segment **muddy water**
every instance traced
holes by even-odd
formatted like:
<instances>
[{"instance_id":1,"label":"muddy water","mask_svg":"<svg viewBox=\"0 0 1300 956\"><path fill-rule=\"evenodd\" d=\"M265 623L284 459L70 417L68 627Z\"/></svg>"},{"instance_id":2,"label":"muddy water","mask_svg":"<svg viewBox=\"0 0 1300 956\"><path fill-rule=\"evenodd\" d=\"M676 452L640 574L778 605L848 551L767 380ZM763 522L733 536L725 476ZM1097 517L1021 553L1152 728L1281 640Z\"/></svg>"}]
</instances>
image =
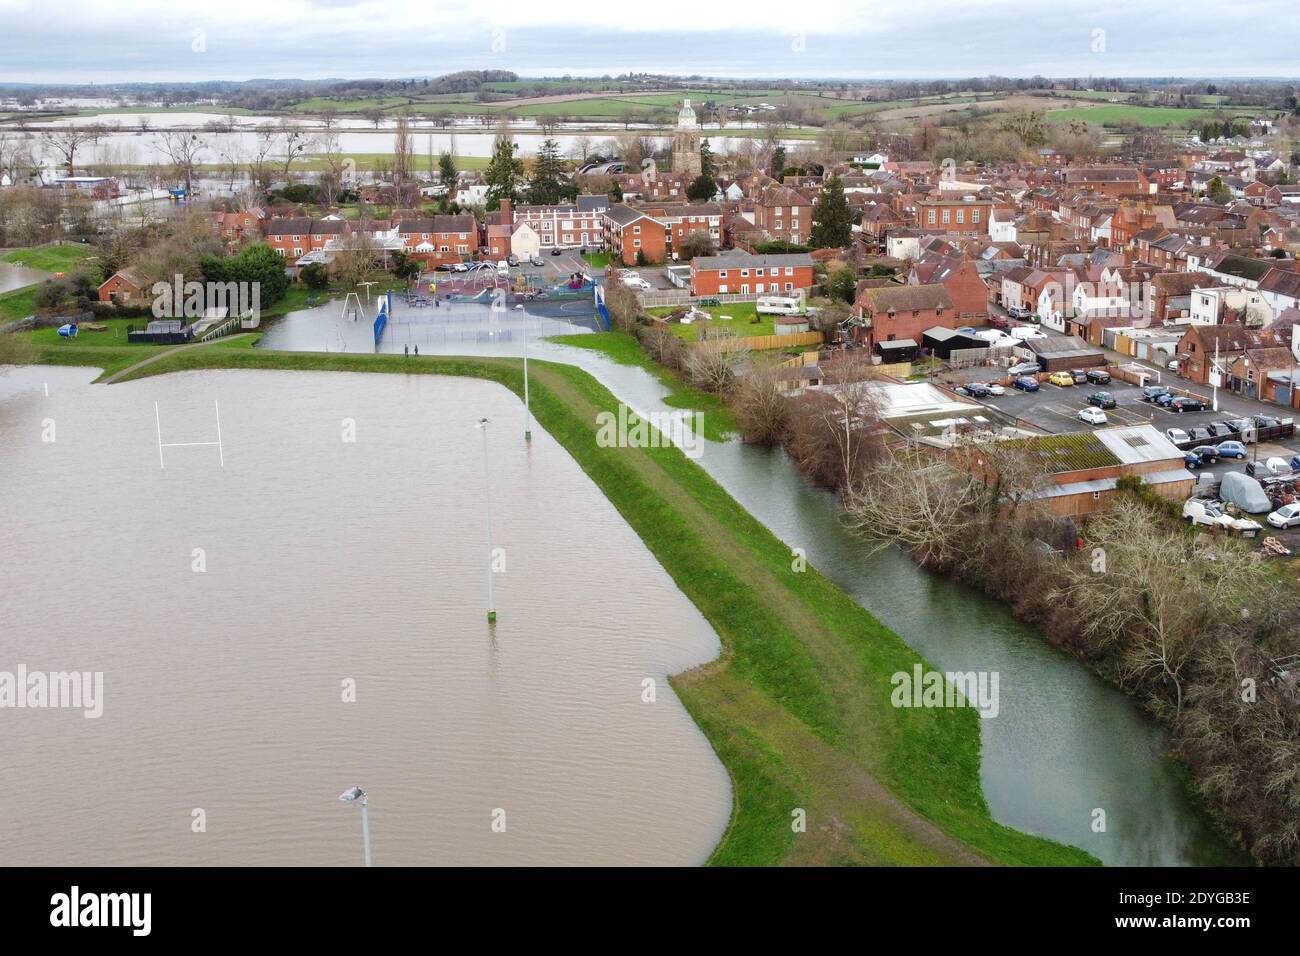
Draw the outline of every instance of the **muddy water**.
<instances>
[{"instance_id":1,"label":"muddy water","mask_svg":"<svg viewBox=\"0 0 1300 956\"><path fill-rule=\"evenodd\" d=\"M1000 676L1000 712L996 718L980 721L983 751L980 775L992 815L1001 823L1081 847L1110 865L1203 865L1245 862L1243 856L1210 825L1202 808L1189 794L1179 768L1167 754L1167 735L1127 697L1045 642L1035 629L1015 619L1004 607L969 588L931 575L897 551L867 557L839 523L837 500L803 480L783 453L730 443L707 443L698 462L755 516L792 547L804 548L810 562L941 670L997 672ZM667 411L664 386L639 368L619 365L594 352L537 341L541 320L516 313L493 317L484 310L484 329L506 329L514 334L444 336L449 323L441 319L413 327L423 353L520 355L522 323L528 320L531 357L571 363L587 369L623 401L642 413ZM284 326L274 342L285 348L310 348L321 328L303 323ZM357 350L373 350L373 343L362 343Z\"/></svg>"},{"instance_id":2,"label":"muddy water","mask_svg":"<svg viewBox=\"0 0 1300 956\"><path fill-rule=\"evenodd\" d=\"M362 855L359 813L336 798L355 783L369 790L375 864L695 864L706 859L728 820L731 791L723 768L662 677L716 656L718 638L595 486L542 430L524 447L522 407L510 393L486 382L446 378L264 372L186 373L112 387L90 386L87 370L42 368L0 372L0 484L11 490L1 508L0 670L103 672L103 715L93 720L72 709L0 709L1 864L356 864ZM486 556L480 416L488 416L495 532L506 566L495 578L497 626L486 624ZM656 702L642 702L645 679L656 682Z\"/></svg>"},{"instance_id":3,"label":"muddy water","mask_svg":"<svg viewBox=\"0 0 1300 956\"><path fill-rule=\"evenodd\" d=\"M51 273L38 270L14 263L0 262L0 293L6 292L43 281L51 277Z\"/></svg>"}]
</instances>

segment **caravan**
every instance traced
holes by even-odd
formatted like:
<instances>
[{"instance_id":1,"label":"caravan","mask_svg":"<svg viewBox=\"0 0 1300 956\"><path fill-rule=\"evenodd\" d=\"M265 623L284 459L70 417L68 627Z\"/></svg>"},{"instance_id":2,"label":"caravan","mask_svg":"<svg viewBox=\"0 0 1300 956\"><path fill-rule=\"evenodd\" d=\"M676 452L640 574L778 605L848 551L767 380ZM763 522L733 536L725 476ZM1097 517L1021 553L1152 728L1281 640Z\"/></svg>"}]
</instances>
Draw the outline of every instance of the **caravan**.
<instances>
[{"instance_id":1,"label":"caravan","mask_svg":"<svg viewBox=\"0 0 1300 956\"><path fill-rule=\"evenodd\" d=\"M790 297L758 297L756 305L757 314L766 314L792 316L804 314L806 310L801 299Z\"/></svg>"}]
</instances>

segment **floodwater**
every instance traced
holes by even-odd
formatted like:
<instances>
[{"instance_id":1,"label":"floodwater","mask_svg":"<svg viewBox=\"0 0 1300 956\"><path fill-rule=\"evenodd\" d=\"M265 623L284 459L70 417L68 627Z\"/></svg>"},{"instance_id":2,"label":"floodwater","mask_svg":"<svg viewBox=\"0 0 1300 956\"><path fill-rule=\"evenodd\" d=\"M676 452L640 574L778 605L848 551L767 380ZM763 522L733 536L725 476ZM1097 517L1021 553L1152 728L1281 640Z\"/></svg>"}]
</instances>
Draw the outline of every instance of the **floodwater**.
<instances>
[{"instance_id":1,"label":"floodwater","mask_svg":"<svg viewBox=\"0 0 1300 956\"><path fill-rule=\"evenodd\" d=\"M1167 754L1167 734L1126 696L1050 645L1036 629L1015 619L1003 606L968 587L934 576L895 550L865 558L859 543L840 526L837 498L805 482L784 453L733 443L706 443L698 462L734 497L788 545L805 549L809 561L941 670L998 672L1001 710L996 718L980 720L983 751L981 777L990 812L1001 823L1083 848L1109 865L1207 865L1245 862L1242 854L1210 825L1203 810L1189 794L1176 764ZM531 357L574 364L588 370L637 413L666 412L665 387L641 369L616 364L595 352L537 341L534 320L528 320ZM523 336L481 335L440 342L437 324L430 318L421 352L494 355L520 355ZM284 347L310 348L303 337Z\"/></svg>"},{"instance_id":2,"label":"floodwater","mask_svg":"<svg viewBox=\"0 0 1300 956\"><path fill-rule=\"evenodd\" d=\"M726 772L663 678L712 658L720 651L716 635L596 487L543 430L525 446L523 406L504 388L476 380L330 373L195 372L105 387L86 369L0 369L0 483L11 491L2 507L0 672L103 672L102 716L91 720L75 709L0 709L1 864L355 865L363 859L359 811L337 797L355 784L369 791L375 864L699 864L707 858L727 823L732 799ZM488 417L491 483L497 624L489 629L481 415Z\"/></svg>"},{"instance_id":3,"label":"floodwater","mask_svg":"<svg viewBox=\"0 0 1300 956\"><path fill-rule=\"evenodd\" d=\"M0 262L0 293L6 292L43 281L51 277L51 273L8 262Z\"/></svg>"},{"instance_id":4,"label":"floodwater","mask_svg":"<svg viewBox=\"0 0 1300 956\"><path fill-rule=\"evenodd\" d=\"M300 128L316 142L325 131L316 117L225 116L208 113L177 113L115 113L29 122L27 128L34 133L44 129L97 124L105 128L103 136L78 150L78 164L117 163L144 165L168 162L159 129L198 129L205 146L199 162L208 163L248 161L258 149L258 127L269 126L280 129L288 125ZM653 140L658 148L667 145L672 131L635 123L626 131L621 123L558 126L555 132L528 132L537 125L534 121L512 122L513 138L522 155L534 155L547 138L555 140L562 155L570 155L585 142L590 150L597 150L606 141L627 132ZM432 121L412 117L413 146L419 166L446 150L465 157L490 157L495 141L494 125L463 119L451 127L433 125ZM345 153L379 154L392 152L395 120L384 120L377 126L352 118L335 127L338 148ZM756 124L730 124L726 130L701 125L715 153L724 154L735 150L744 141L764 137ZM798 146L801 140L782 140L787 149ZM36 135L31 142L38 153L44 148ZM752 129L753 135L735 135L739 128ZM216 121L222 128L206 128ZM318 147L309 147L307 153L320 151Z\"/></svg>"}]
</instances>

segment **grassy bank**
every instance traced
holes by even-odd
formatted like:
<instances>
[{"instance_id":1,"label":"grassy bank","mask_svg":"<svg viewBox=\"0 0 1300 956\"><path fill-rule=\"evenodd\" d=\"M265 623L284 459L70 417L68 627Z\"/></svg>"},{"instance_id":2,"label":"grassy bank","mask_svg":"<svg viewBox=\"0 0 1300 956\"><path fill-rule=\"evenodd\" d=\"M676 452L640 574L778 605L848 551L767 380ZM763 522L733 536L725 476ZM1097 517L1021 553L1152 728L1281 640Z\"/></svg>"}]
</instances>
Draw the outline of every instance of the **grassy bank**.
<instances>
[{"instance_id":1,"label":"grassy bank","mask_svg":"<svg viewBox=\"0 0 1300 956\"><path fill-rule=\"evenodd\" d=\"M574 367L538 361L530 363L532 407L537 420L594 480L718 633L724 646L718 661L672 678L673 686L730 771L735 797L732 819L711 860L715 864L1083 864L1096 862L1080 851L1003 827L991 820L980 788L978 717L971 709L897 709L889 706L890 676L920 661L912 649L814 570L794 571L790 549L734 501L705 471L675 448L604 448L596 443L595 415L618 410L617 399L590 376ZM175 350L134 373L133 377L190 369L214 368L320 370L457 375L491 380L521 394L522 369L518 360L271 352L231 344ZM807 832L795 833L790 823L797 808L807 812Z\"/></svg>"},{"instance_id":2,"label":"grassy bank","mask_svg":"<svg viewBox=\"0 0 1300 956\"><path fill-rule=\"evenodd\" d=\"M0 261L19 264L31 268L51 272L71 272L82 260L94 253L94 247L84 244L69 244L67 245L49 245L16 249L0 257Z\"/></svg>"}]
</instances>

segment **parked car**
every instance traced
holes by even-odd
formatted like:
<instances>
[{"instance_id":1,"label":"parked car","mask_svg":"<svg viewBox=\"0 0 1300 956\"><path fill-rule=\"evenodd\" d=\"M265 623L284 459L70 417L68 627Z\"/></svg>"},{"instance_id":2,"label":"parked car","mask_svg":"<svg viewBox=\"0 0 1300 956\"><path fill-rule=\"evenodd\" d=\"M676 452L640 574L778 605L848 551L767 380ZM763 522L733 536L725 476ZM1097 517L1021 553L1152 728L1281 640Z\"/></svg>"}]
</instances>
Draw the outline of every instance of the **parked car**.
<instances>
[{"instance_id":1,"label":"parked car","mask_svg":"<svg viewBox=\"0 0 1300 956\"><path fill-rule=\"evenodd\" d=\"M1019 376L1012 383L1014 388L1027 392L1037 392L1040 388L1038 381L1032 377L1026 376Z\"/></svg>"},{"instance_id":2,"label":"parked car","mask_svg":"<svg viewBox=\"0 0 1300 956\"><path fill-rule=\"evenodd\" d=\"M518 256L513 253L508 255L507 260L509 266L515 267L519 266L520 262Z\"/></svg>"},{"instance_id":3,"label":"parked car","mask_svg":"<svg viewBox=\"0 0 1300 956\"><path fill-rule=\"evenodd\" d=\"M1048 379L1049 382L1059 387L1067 387L1075 385L1074 379L1070 372L1066 371L1059 371L1051 374Z\"/></svg>"},{"instance_id":4,"label":"parked car","mask_svg":"<svg viewBox=\"0 0 1300 956\"><path fill-rule=\"evenodd\" d=\"M1253 461L1247 462L1245 470L1247 475L1257 478L1269 478L1285 475L1291 472L1291 465L1287 460L1280 457L1269 457L1264 462Z\"/></svg>"},{"instance_id":5,"label":"parked car","mask_svg":"<svg viewBox=\"0 0 1300 956\"><path fill-rule=\"evenodd\" d=\"M1018 306L1013 306L1006 310L1008 315L1012 318L1020 320L1028 320L1032 314L1030 310L1026 308Z\"/></svg>"},{"instance_id":6,"label":"parked car","mask_svg":"<svg viewBox=\"0 0 1300 956\"><path fill-rule=\"evenodd\" d=\"M530 261L533 266L541 266L544 264L544 260L538 255L534 255L530 257Z\"/></svg>"},{"instance_id":7,"label":"parked car","mask_svg":"<svg viewBox=\"0 0 1300 956\"><path fill-rule=\"evenodd\" d=\"M954 390L961 394L977 398L984 398L989 396L989 392L986 386L980 383L972 382L957 386Z\"/></svg>"},{"instance_id":8,"label":"parked car","mask_svg":"<svg viewBox=\"0 0 1300 956\"><path fill-rule=\"evenodd\" d=\"M1166 369L1172 371L1177 372L1179 368L1179 362L1176 360L1171 360L1165 365Z\"/></svg>"},{"instance_id":9,"label":"parked car","mask_svg":"<svg viewBox=\"0 0 1300 956\"><path fill-rule=\"evenodd\" d=\"M563 251L558 247L552 248L551 254L553 257L557 257L561 255Z\"/></svg>"},{"instance_id":10,"label":"parked car","mask_svg":"<svg viewBox=\"0 0 1300 956\"><path fill-rule=\"evenodd\" d=\"M1188 452L1184 454L1184 463L1186 468L1194 470L1202 466L1203 463L1199 455Z\"/></svg>"},{"instance_id":11,"label":"parked car","mask_svg":"<svg viewBox=\"0 0 1300 956\"><path fill-rule=\"evenodd\" d=\"M1193 448L1191 454L1197 455L1204 464L1212 464L1217 462L1220 458L1220 454L1216 446L1202 445Z\"/></svg>"},{"instance_id":12,"label":"parked car","mask_svg":"<svg viewBox=\"0 0 1300 956\"><path fill-rule=\"evenodd\" d=\"M1191 397L1179 397L1174 399L1170 404L1171 409L1179 413L1193 411L1204 411L1207 407L1203 401L1197 398Z\"/></svg>"},{"instance_id":13,"label":"parked car","mask_svg":"<svg viewBox=\"0 0 1300 956\"><path fill-rule=\"evenodd\" d=\"M1006 317L996 314L990 314L988 321L988 325L995 329L1004 330L1008 328L1010 323Z\"/></svg>"},{"instance_id":14,"label":"parked car","mask_svg":"<svg viewBox=\"0 0 1300 956\"><path fill-rule=\"evenodd\" d=\"M627 287L647 291L653 287L648 282L639 276L634 274L629 273L621 276L620 280L623 285Z\"/></svg>"},{"instance_id":15,"label":"parked car","mask_svg":"<svg viewBox=\"0 0 1300 956\"><path fill-rule=\"evenodd\" d=\"M470 267L467 263L461 262L457 262L452 265L452 271L457 272L468 272Z\"/></svg>"},{"instance_id":16,"label":"parked car","mask_svg":"<svg viewBox=\"0 0 1300 956\"><path fill-rule=\"evenodd\" d=\"M994 382L987 383L982 383L991 396L1001 396L1005 394L1005 388L1001 384Z\"/></svg>"},{"instance_id":17,"label":"parked car","mask_svg":"<svg viewBox=\"0 0 1300 956\"><path fill-rule=\"evenodd\" d=\"M1160 396L1167 395L1172 395L1171 390L1167 387L1159 385L1147 386L1142 389L1142 401L1149 402L1155 402Z\"/></svg>"},{"instance_id":18,"label":"parked car","mask_svg":"<svg viewBox=\"0 0 1300 956\"><path fill-rule=\"evenodd\" d=\"M1086 380L1090 383L1103 385L1110 384L1112 377L1108 371L1101 369L1091 369L1086 372Z\"/></svg>"},{"instance_id":19,"label":"parked car","mask_svg":"<svg viewBox=\"0 0 1300 956\"><path fill-rule=\"evenodd\" d=\"M1170 407L1177 396L1173 392L1168 392L1156 396L1154 400L1155 404L1166 408Z\"/></svg>"},{"instance_id":20,"label":"parked car","mask_svg":"<svg viewBox=\"0 0 1300 956\"><path fill-rule=\"evenodd\" d=\"M1008 369L1008 373L1012 376L1033 375L1039 372L1039 365L1035 362L1023 362L1012 366Z\"/></svg>"},{"instance_id":21,"label":"parked car","mask_svg":"<svg viewBox=\"0 0 1300 956\"><path fill-rule=\"evenodd\" d=\"M1112 409L1117 407L1117 401L1110 392L1104 391L1099 391L1090 394L1086 400L1089 404L1101 409Z\"/></svg>"},{"instance_id":22,"label":"parked car","mask_svg":"<svg viewBox=\"0 0 1300 956\"><path fill-rule=\"evenodd\" d=\"M1183 517L1189 519L1193 525L1217 526L1233 530L1250 531L1259 528L1253 521L1231 517L1225 513L1221 502L1211 499L1193 498L1184 503Z\"/></svg>"},{"instance_id":23,"label":"parked car","mask_svg":"<svg viewBox=\"0 0 1300 956\"><path fill-rule=\"evenodd\" d=\"M1293 503L1283 505L1268 515L1266 520L1271 525L1278 528L1289 528L1300 526L1300 503Z\"/></svg>"},{"instance_id":24,"label":"parked car","mask_svg":"<svg viewBox=\"0 0 1300 956\"><path fill-rule=\"evenodd\" d=\"M1177 445L1189 442L1191 439L1187 432L1181 429L1175 428L1170 428L1166 430L1166 437L1173 443Z\"/></svg>"},{"instance_id":25,"label":"parked car","mask_svg":"<svg viewBox=\"0 0 1300 956\"><path fill-rule=\"evenodd\" d=\"M1086 384L1088 380L1086 371L1081 369L1069 370L1075 384Z\"/></svg>"},{"instance_id":26,"label":"parked car","mask_svg":"<svg viewBox=\"0 0 1300 956\"><path fill-rule=\"evenodd\" d=\"M1192 440L1198 442L1207 443L1211 441L1213 436L1209 429L1203 426L1198 426L1187 429Z\"/></svg>"},{"instance_id":27,"label":"parked car","mask_svg":"<svg viewBox=\"0 0 1300 956\"><path fill-rule=\"evenodd\" d=\"M1081 409L1077 414L1077 418L1086 423L1094 425L1104 425L1109 423L1105 412L1098 408L1089 406Z\"/></svg>"},{"instance_id":28,"label":"parked car","mask_svg":"<svg viewBox=\"0 0 1300 956\"><path fill-rule=\"evenodd\" d=\"M1217 422L1206 426L1212 435L1217 438L1228 438L1235 434L1234 430L1225 422Z\"/></svg>"},{"instance_id":29,"label":"parked car","mask_svg":"<svg viewBox=\"0 0 1300 956\"><path fill-rule=\"evenodd\" d=\"M1248 453L1244 444L1238 441L1232 440L1222 442L1217 446L1220 457L1224 458L1243 459L1247 457Z\"/></svg>"}]
</instances>

